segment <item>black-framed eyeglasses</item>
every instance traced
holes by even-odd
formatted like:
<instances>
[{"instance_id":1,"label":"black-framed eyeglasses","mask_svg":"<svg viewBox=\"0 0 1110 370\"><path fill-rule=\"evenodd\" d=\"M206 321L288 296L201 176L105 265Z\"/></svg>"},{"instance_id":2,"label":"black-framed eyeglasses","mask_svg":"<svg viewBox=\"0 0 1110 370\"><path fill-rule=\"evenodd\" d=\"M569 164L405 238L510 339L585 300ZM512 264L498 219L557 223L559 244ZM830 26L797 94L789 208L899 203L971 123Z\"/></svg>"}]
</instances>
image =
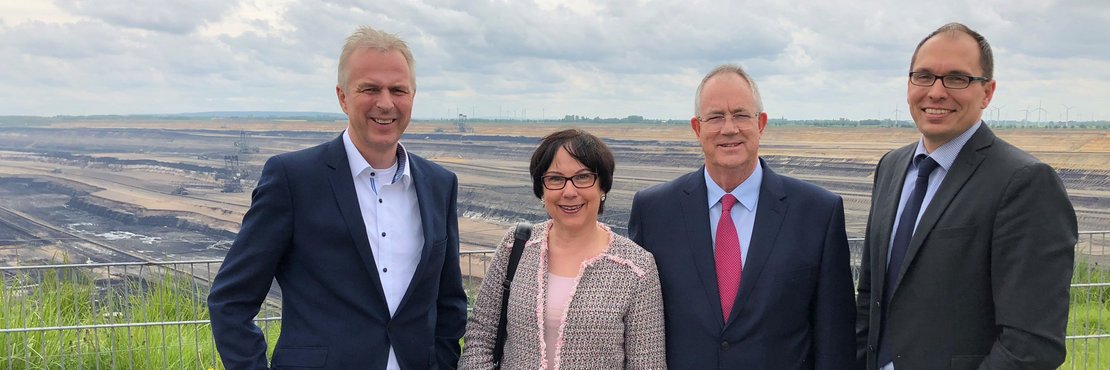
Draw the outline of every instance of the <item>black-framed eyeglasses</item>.
<instances>
[{"instance_id":1,"label":"black-framed eyeglasses","mask_svg":"<svg viewBox=\"0 0 1110 370\"><path fill-rule=\"evenodd\" d=\"M721 131L726 123L730 120L737 125L747 124L759 116L760 112L749 113L747 112L736 112L729 115L717 113L709 114L703 117L697 117L702 124L703 130L712 132Z\"/></svg>"},{"instance_id":2,"label":"black-framed eyeglasses","mask_svg":"<svg viewBox=\"0 0 1110 370\"><path fill-rule=\"evenodd\" d=\"M544 187L549 190L560 190L565 188L567 182L573 183L574 187L581 189L590 187L594 185L598 177L597 173L580 173L570 177L566 177L558 175L546 175L541 178Z\"/></svg>"},{"instance_id":3,"label":"black-framed eyeglasses","mask_svg":"<svg viewBox=\"0 0 1110 370\"><path fill-rule=\"evenodd\" d=\"M939 79L944 87L950 89L963 89L968 87L972 81L978 81L985 82L990 80L984 77L972 76L955 74L953 75L935 75L929 72L909 72L909 82L915 86L930 87Z\"/></svg>"}]
</instances>

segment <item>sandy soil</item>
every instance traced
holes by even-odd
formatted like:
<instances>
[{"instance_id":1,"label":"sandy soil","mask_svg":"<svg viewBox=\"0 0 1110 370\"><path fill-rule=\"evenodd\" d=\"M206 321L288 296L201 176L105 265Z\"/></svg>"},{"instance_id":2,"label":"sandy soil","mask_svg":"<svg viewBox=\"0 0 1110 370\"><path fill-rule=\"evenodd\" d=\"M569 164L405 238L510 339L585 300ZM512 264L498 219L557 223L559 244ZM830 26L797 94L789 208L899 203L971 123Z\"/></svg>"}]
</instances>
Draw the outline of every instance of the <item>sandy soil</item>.
<instances>
[{"instance_id":1,"label":"sandy soil","mask_svg":"<svg viewBox=\"0 0 1110 370\"><path fill-rule=\"evenodd\" d=\"M234 233L250 203L249 192L254 180L247 180L243 193L223 193L213 174L152 166L125 165L111 166L61 160L38 153L42 147L71 152L95 143L101 147L86 154L90 158L112 158L120 160L150 160L215 168L224 167L224 155L235 150L229 144L238 139L240 131L250 131L259 154L240 154L242 169L256 176L266 157L320 143L342 131L344 122L243 122L239 121L119 122L60 122L49 126L59 134L33 138L34 134L0 129L0 143L7 143L0 152L0 177L35 177L86 188L94 197L147 214L168 213ZM426 156L459 174L460 186L470 189L511 189L514 194L505 201L535 214L540 208L532 204L527 174L527 158L539 137L569 125L549 124L473 124L474 133L460 134L463 141L469 136L529 137L518 144L496 144L497 148L473 149L475 145L421 140L419 134L454 133L454 125L414 122L407 132L417 139L405 139ZM1090 130L997 129L997 135L1063 171L1088 171L1100 175L1087 184L1079 177L1072 194L1097 200L1091 207L1078 207L1089 228L1110 229L1110 213L1097 199L1110 199L1110 188L1103 183L1110 168L1110 132ZM701 152L688 125L605 125L575 125L614 143L615 150L628 146L639 156L657 158L682 157L675 163L625 161L618 163L618 186L611 195L615 203L629 202L635 191L693 170ZM802 161L829 160L872 166L887 151L915 141L918 135L914 129L778 127L770 125L761 141L761 155ZM870 178L852 174L814 172L798 174L811 181L846 184L839 192L845 199L850 229L859 230L868 206ZM460 231L464 251L489 248L501 240L510 222L500 219L461 218ZM161 141L128 135L154 135L167 130L188 134ZM309 137L283 136L272 132L320 133ZM85 133L113 133L91 142ZM189 195L172 194L180 185L189 188ZM620 207L613 209L619 218Z\"/></svg>"}]
</instances>

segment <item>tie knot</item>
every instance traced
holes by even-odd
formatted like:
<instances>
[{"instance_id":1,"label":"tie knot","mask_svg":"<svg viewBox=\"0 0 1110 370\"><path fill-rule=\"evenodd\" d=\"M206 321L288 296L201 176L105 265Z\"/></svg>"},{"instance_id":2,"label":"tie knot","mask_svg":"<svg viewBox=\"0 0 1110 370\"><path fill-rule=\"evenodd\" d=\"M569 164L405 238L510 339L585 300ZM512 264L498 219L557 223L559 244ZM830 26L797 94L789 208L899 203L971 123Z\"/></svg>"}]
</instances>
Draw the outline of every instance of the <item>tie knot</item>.
<instances>
[{"instance_id":1,"label":"tie knot","mask_svg":"<svg viewBox=\"0 0 1110 370\"><path fill-rule=\"evenodd\" d=\"M939 165L935 160L928 156L920 153L917 157L918 177L928 177Z\"/></svg>"},{"instance_id":2,"label":"tie knot","mask_svg":"<svg viewBox=\"0 0 1110 370\"><path fill-rule=\"evenodd\" d=\"M731 194L726 194L721 198L722 208L722 212L730 212L732 207L737 203L737 199Z\"/></svg>"}]
</instances>

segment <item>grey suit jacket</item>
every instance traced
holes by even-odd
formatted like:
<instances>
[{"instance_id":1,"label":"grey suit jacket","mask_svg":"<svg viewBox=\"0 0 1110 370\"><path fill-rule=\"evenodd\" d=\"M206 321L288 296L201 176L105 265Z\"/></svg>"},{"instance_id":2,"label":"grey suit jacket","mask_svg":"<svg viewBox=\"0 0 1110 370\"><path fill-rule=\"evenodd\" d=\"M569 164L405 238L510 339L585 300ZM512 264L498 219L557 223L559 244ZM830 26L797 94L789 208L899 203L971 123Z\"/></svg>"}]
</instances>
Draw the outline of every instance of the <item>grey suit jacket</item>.
<instances>
[{"instance_id":1,"label":"grey suit jacket","mask_svg":"<svg viewBox=\"0 0 1110 370\"><path fill-rule=\"evenodd\" d=\"M857 295L857 368L875 369L880 325L889 325L886 333L897 370L932 369L1053 369L1063 362L1066 353L1064 341L1077 230L1076 215L1059 178L1052 168L1002 140L983 124L964 146L923 214L908 248L899 279L893 282L884 281L887 256L902 186L916 143L890 152L881 159L876 170ZM884 284L896 284L887 308L880 304Z\"/></svg>"}]
</instances>

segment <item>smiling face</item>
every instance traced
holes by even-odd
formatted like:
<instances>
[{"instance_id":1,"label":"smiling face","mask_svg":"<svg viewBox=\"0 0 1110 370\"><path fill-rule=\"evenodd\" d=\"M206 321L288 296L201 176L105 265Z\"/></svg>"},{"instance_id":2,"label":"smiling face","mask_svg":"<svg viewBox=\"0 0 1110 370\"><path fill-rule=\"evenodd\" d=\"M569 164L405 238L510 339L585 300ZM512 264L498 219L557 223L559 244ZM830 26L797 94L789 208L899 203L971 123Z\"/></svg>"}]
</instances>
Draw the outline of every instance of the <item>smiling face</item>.
<instances>
[{"instance_id":1,"label":"smiling face","mask_svg":"<svg viewBox=\"0 0 1110 370\"><path fill-rule=\"evenodd\" d=\"M342 109L349 119L348 131L354 144L370 164L378 168L385 168L392 164L398 141L410 122L413 100L415 93L408 64L404 56L400 51L394 50L384 52L374 49L362 48L352 52L346 64L348 75L346 86L337 86L336 93Z\"/></svg>"},{"instance_id":2,"label":"smiling face","mask_svg":"<svg viewBox=\"0 0 1110 370\"><path fill-rule=\"evenodd\" d=\"M600 181L596 181L590 186L586 188L578 188L569 180L561 190L552 190L544 188L542 198L545 209L557 227L573 230L579 230L596 225L602 196ZM587 167L577 160L564 148L560 147L556 153L549 168L544 172L544 176L552 175L570 178L580 174L592 173Z\"/></svg>"},{"instance_id":3,"label":"smiling face","mask_svg":"<svg viewBox=\"0 0 1110 370\"><path fill-rule=\"evenodd\" d=\"M716 115L731 116L739 114L746 114L754 117L748 120L730 119L718 127L712 127L700 121L698 117L691 119L691 126L701 145L705 158L705 166L711 177L723 188L729 191L753 173L758 159L759 140L767 123L767 115L757 111L757 105L749 83L736 73L722 73L707 79L701 91L698 115L703 118Z\"/></svg>"},{"instance_id":4,"label":"smiling face","mask_svg":"<svg viewBox=\"0 0 1110 370\"><path fill-rule=\"evenodd\" d=\"M931 86L918 86L907 82L908 89L907 100L911 114L919 131L922 133L926 149L932 151L964 132L981 119L982 111L989 105L995 88L995 81L980 82L975 80L966 89L950 89L943 86L942 82L938 80ZM957 74L976 77L983 75L978 44L971 36L961 32L948 32L935 35L922 44L911 67L911 72L928 72L937 76Z\"/></svg>"}]
</instances>

